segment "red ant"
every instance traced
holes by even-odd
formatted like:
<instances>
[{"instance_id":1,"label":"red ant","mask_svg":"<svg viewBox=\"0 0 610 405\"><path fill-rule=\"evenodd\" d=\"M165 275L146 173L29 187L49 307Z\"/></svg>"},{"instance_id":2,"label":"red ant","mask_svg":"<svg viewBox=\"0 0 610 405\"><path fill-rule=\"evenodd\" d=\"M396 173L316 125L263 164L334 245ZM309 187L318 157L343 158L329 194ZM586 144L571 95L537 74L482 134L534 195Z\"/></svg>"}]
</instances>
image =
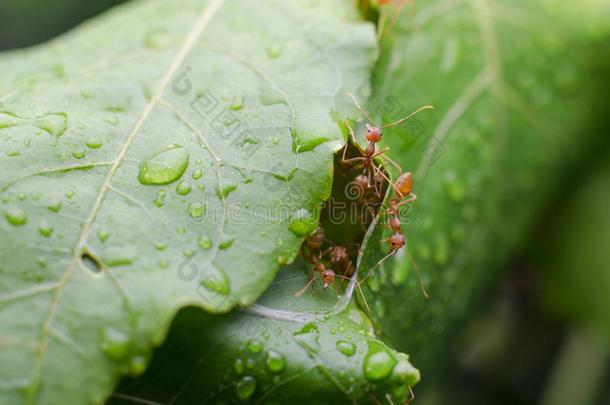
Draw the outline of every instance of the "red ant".
<instances>
[{"instance_id":1,"label":"red ant","mask_svg":"<svg viewBox=\"0 0 610 405\"><path fill-rule=\"evenodd\" d=\"M356 147L362 156L346 159L347 143L344 148L342 159L342 163L361 161L363 170L362 176L368 176L366 186L370 189L372 180L375 178L375 186L379 196L381 193L377 187L377 181L381 179L380 175L389 182L389 180L379 168L375 167L374 159L382 155L390 149L389 147L376 151L375 144L381 141L383 136L382 129L396 125L408 119L419 112L425 109L434 108L431 106L425 106L421 107L412 113L394 122L379 127L375 126L369 116L362 108L353 94L349 92L345 93L352 98L357 107L365 117L367 119L365 136L369 143L364 151L356 141L355 135L353 130L345 120L344 122L350 133L353 145ZM388 161L402 173L402 170L398 164L388 157L384 155L384 159Z\"/></svg>"},{"instance_id":2,"label":"red ant","mask_svg":"<svg viewBox=\"0 0 610 405\"><path fill-rule=\"evenodd\" d=\"M335 284L335 278L341 278L351 282L351 278L346 276L336 274L332 269L326 268L325 264L319 260L314 256L313 259L315 265L312 269L312 276L310 280L301 290L294 294L296 298L297 297L303 294L307 289L310 285L312 288L312 297L314 293L313 283L318 277L324 282L323 289L326 290L329 285L336 285L338 293L340 288L339 284ZM362 297L366 309L370 312L370 307L369 307L359 282L355 281L358 288ZM314 270L320 272L319 276L314 275Z\"/></svg>"},{"instance_id":3,"label":"red ant","mask_svg":"<svg viewBox=\"0 0 610 405\"><path fill-rule=\"evenodd\" d=\"M411 192L413 185L412 173L408 172L400 175L393 187L398 191L398 195L388 201L389 206L388 210L379 215L391 215L388 224L382 224L395 232L389 238L382 240L382 242L389 241L390 252L373 267L361 281L362 282L371 275L373 271L387 259L394 254L405 245L405 237L401 230L401 223L398 215L399 207L416 200L417 196ZM408 251L406 251L416 270L422 292L426 298L429 298L424 286L418 267Z\"/></svg>"}]
</instances>

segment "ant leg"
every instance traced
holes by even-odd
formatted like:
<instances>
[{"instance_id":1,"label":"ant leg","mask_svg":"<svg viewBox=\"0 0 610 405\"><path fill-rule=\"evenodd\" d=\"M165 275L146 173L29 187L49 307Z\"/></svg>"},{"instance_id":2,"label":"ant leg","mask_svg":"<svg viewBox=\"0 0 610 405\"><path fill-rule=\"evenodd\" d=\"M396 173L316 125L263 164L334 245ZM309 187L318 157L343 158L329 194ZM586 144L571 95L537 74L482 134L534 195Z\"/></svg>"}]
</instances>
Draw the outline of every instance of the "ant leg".
<instances>
[{"instance_id":1,"label":"ant leg","mask_svg":"<svg viewBox=\"0 0 610 405\"><path fill-rule=\"evenodd\" d=\"M352 140L353 145L356 147L361 154L362 156L366 156L366 154L357 142L355 136L353 129L349 125L347 122L348 121L343 121L344 124L348 129L350 133ZM345 148L347 148L347 144L349 144L346 142ZM344 150L344 154L345 156L345 152Z\"/></svg>"},{"instance_id":2,"label":"ant leg","mask_svg":"<svg viewBox=\"0 0 610 405\"><path fill-rule=\"evenodd\" d=\"M356 157L354 158L346 159L342 159L342 163L349 163L349 162L365 160L367 158L361 157Z\"/></svg>"},{"instance_id":3,"label":"ant leg","mask_svg":"<svg viewBox=\"0 0 610 405\"><path fill-rule=\"evenodd\" d=\"M417 199L417 195L410 193L410 198L407 199L400 202L401 203L396 204L396 207L399 207L406 204L414 201Z\"/></svg>"},{"instance_id":4,"label":"ant leg","mask_svg":"<svg viewBox=\"0 0 610 405\"><path fill-rule=\"evenodd\" d=\"M354 280L355 283L358 288L364 304L368 312L370 312L370 308L365 297L362 289L361 286L362 283L357 281L358 280ZM339 277L349 281L351 281L351 278L339 275L336 275L336 277Z\"/></svg>"},{"instance_id":5,"label":"ant leg","mask_svg":"<svg viewBox=\"0 0 610 405\"><path fill-rule=\"evenodd\" d=\"M383 171L380 170L378 171L394 189L401 197L402 198L404 198L403 194L400 191L395 185L383 172Z\"/></svg>"},{"instance_id":6,"label":"ant leg","mask_svg":"<svg viewBox=\"0 0 610 405\"><path fill-rule=\"evenodd\" d=\"M378 262L367 274L361 281L360 279L360 283L362 283L371 275L373 271L387 259L391 256L395 254L397 250L392 250L391 252L379 261Z\"/></svg>"},{"instance_id":7,"label":"ant leg","mask_svg":"<svg viewBox=\"0 0 610 405\"><path fill-rule=\"evenodd\" d=\"M351 92L346 92L345 94L351 97L356 105L357 107L369 122L372 126L374 126L373 122L371 120L368 115L361 107L355 97Z\"/></svg>"},{"instance_id":8,"label":"ant leg","mask_svg":"<svg viewBox=\"0 0 610 405\"><path fill-rule=\"evenodd\" d=\"M317 277L313 277L305 286L305 287L293 295L296 297L298 297L300 296L306 291L309 286L313 284L313 283Z\"/></svg>"},{"instance_id":9,"label":"ant leg","mask_svg":"<svg viewBox=\"0 0 610 405\"><path fill-rule=\"evenodd\" d=\"M399 170L399 177L401 173L402 175L402 169L397 163L387 156L382 157L385 159L386 159Z\"/></svg>"},{"instance_id":10,"label":"ant leg","mask_svg":"<svg viewBox=\"0 0 610 405\"><path fill-rule=\"evenodd\" d=\"M372 159L381 155L386 152L391 148L389 146L378 151L371 156L371 160Z\"/></svg>"},{"instance_id":11,"label":"ant leg","mask_svg":"<svg viewBox=\"0 0 610 405\"><path fill-rule=\"evenodd\" d=\"M405 405L411 402L415 399L415 396L411 387L412 386L409 386L410 398L400 404L401 405ZM391 396L390 394L386 394L386 398L390 404L390 405L394 405L393 400L392 402Z\"/></svg>"}]
</instances>

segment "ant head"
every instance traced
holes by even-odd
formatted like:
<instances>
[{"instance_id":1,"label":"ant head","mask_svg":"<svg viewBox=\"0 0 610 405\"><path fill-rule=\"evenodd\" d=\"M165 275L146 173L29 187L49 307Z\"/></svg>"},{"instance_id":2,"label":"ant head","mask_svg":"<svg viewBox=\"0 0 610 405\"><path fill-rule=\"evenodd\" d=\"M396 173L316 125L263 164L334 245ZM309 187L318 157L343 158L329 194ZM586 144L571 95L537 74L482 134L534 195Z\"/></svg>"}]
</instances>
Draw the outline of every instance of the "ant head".
<instances>
[{"instance_id":1,"label":"ant head","mask_svg":"<svg viewBox=\"0 0 610 405\"><path fill-rule=\"evenodd\" d=\"M346 260L348 258L347 249L344 247L338 246L333 248L332 253L332 261L334 262L338 262Z\"/></svg>"},{"instance_id":2,"label":"ant head","mask_svg":"<svg viewBox=\"0 0 610 405\"><path fill-rule=\"evenodd\" d=\"M400 249L405 244L405 240L404 235L400 234L401 233L395 232L389 239L389 244L391 251L394 251Z\"/></svg>"},{"instance_id":3,"label":"ant head","mask_svg":"<svg viewBox=\"0 0 610 405\"><path fill-rule=\"evenodd\" d=\"M365 135L367 140L371 142L380 142L382 138L382 133L381 129L378 128L367 123L366 126L366 133Z\"/></svg>"},{"instance_id":4,"label":"ant head","mask_svg":"<svg viewBox=\"0 0 610 405\"><path fill-rule=\"evenodd\" d=\"M324 282L324 289L326 289L327 288L329 284L334 284L335 278L335 272L332 270L323 270L321 274L322 275L322 279Z\"/></svg>"}]
</instances>

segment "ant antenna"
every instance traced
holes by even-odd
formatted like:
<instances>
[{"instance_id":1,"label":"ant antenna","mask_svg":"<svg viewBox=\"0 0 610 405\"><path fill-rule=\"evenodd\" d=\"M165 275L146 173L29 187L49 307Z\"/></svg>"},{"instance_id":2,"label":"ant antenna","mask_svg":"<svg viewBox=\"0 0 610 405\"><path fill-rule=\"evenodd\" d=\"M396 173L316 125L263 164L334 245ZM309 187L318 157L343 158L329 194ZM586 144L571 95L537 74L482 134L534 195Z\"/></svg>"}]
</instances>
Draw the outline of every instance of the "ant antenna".
<instances>
[{"instance_id":1,"label":"ant antenna","mask_svg":"<svg viewBox=\"0 0 610 405\"><path fill-rule=\"evenodd\" d=\"M424 285L420 272L417 265L408 251L406 247L405 246L405 251L413 264L416 270L417 275L419 280L420 286L424 295L426 299L429 299L429 296L426 291Z\"/></svg>"},{"instance_id":2,"label":"ant antenna","mask_svg":"<svg viewBox=\"0 0 610 405\"><path fill-rule=\"evenodd\" d=\"M360 279L360 283L362 283L371 275L373 271L387 259L391 256L395 254L397 250L393 250L387 255L379 261L378 262L367 274L361 281Z\"/></svg>"},{"instance_id":3,"label":"ant antenna","mask_svg":"<svg viewBox=\"0 0 610 405\"><path fill-rule=\"evenodd\" d=\"M419 112L425 109L432 109L435 107L428 105L421 107L416 110L410 114L392 123L381 126L381 127L378 128L381 129L395 125L400 123L408 119Z\"/></svg>"},{"instance_id":4,"label":"ant antenna","mask_svg":"<svg viewBox=\"0 0 610 405\"><path fill-rule=\"evenodd\" d=\"M351 92L346 92L345 94L351 97L356 105L357 107L373 127L375 127L375 126L371 120L368 115L361 107L355 97Z\"/></svg>"},{"instance_id":5,"label":"ant antenna","mask_svg":"<svg viewBox=\"0 0 610 405\"><path fill-rule=\"evenodd\" d=\"M368 304L362 289L361 286L361 282L359 282L356 280L354 280L355 283L359 290L360 294L362 298L366 308L368 312L371 312L370 308ZM353 280L352 279L348 277L340 275L335 275L335 277L339 277L345 279L349 281Z\"/></svg>"}]
</instances>

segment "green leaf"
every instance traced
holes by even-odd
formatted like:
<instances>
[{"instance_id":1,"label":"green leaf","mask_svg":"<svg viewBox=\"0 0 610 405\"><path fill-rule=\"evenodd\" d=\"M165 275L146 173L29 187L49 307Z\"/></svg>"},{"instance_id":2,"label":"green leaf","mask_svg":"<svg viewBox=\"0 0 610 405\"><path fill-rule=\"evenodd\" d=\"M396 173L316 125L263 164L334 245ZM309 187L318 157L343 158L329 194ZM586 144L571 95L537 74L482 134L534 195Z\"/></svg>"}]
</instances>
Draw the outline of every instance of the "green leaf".
<instances>
[{"instance_id":1,"label":"green leaf","mask_svg":"<svg viewBox=\"0 0 610 405\"><path fill-rule=\"evenodd\" d=\"M376 339L368 317L353 304L348 306L349 295L338 297L331 289L324 291L317 283L315 295L294 296L308 281L306 266L300 260L293 265L283 268L274 282L255 305L222 317L207 315L201 311L191 309L181 312L177 317L166 343L157 351L148 371L138 379L125 379L118 388L109 404L119 404L129 400L179 404L206 403L237 403L247 400L251 403L351 403L355 400L376 397L384 401L387 393L395 398L407 398L409 387L419 381L419 372L410 364L406 355L395 351Z\"/></svg>"},{"instance_id":2,"label":"green leaf","mask_svg":"<svg viewBox=\"0 0 610 405\"><path fill-rule=\"evenodd\" d=\"M181 306L194 305L216 313L253 302L275 277L278 267L295 259L306 230L290 228L291 222L319 216L318 205L330 194L333 152L342 144L342 133L335 122L356 114L343 92L363 84L377 54L371 25L354 23L351 9L340 1L318 2L288 6L279 0L260 3L215 0L207 1L134 2L115 9L60 38L42 46L3 55L0 61L0 171L2 175L0 278L0 363L12 365L0 370L0 403L89 403L102 401L122 373L139 374L146 368L151 346L160 343L174 314Z\"/></svg>"},{"instance_id":3,"label":"green leaf","mask_svg":"<svg viewBox=\"0 0 610 405\"><path fill-rule=\"evenodd\" d=\"M435 110L422 112L413 120L385 130L382 146L391 146L388 155L414 174L414 192L420 197L401 214L408 249L421 271L430 299L426 300L421 292L413 266L403 250L383 264L366 283L373 322L396 348L408 351L428 381L442 384L438 369L446 365L454 331L473 303L478 301L523 236L541 204L555 186L570 192L562 174L596 143L593 111L607 109L607 101L600 92L608 73L597 69L609 49L599 47L599 38L608 38L609 26L606 21L604 36L599 24L590 32L587 21L571 18L569 12L535 1L496 1L475 0L467 2L418 2L416 10L407 10L389 35L384 38L381 57L374 74L372 101L366 105L376 123L389 123L425 104L435 105ZM371 266L388 252L388 246L380 242L378 251L373 250L374 239L380 240L388 235L388 230L380 229L371 237L364 261ZM609 9L599 2L589 1L583 7L583 14L592 15Z\"/></svg>"}]
</instances>

